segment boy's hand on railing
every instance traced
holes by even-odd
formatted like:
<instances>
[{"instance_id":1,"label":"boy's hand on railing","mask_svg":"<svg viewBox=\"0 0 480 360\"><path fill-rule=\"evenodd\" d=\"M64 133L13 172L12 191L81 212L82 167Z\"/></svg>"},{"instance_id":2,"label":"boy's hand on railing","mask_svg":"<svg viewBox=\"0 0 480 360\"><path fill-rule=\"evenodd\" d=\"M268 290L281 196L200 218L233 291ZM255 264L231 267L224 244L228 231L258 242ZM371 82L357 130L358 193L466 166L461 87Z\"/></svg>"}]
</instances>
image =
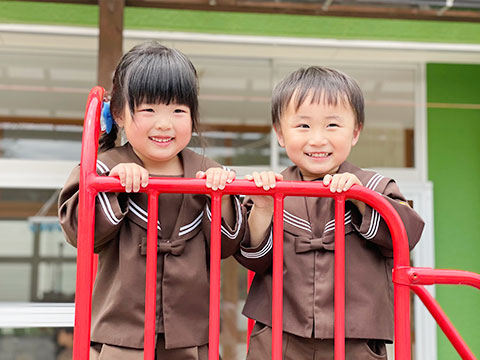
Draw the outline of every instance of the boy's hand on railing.
<instances>
[{"instance_id":1,"label":"boy's hand on railing","mask_svg":"<svg viewBox=\"0 0 480 360\"><path fill-rule=\"evenodd\" d=\"M266 191L276 186L276 181L284 180L282 174L275 173L272 171L264 171L260 172L254 172L245 176L245 180L254 181L257 187L262 187ZM257 208L273 208L273 198L270 196L256 196L252 195L251 198Z\"/></svg>"},{"instance_id":2,"label":"boy's hand on railing","mask_svg":"<svg viewBox=\"0 0 480 360\"><path fill-rule=\"evenodd\" d=\"M119 178L122 186L125 186L125 191L128 193L132 191L137 193L140 189L140 186L145 187L148 185L149 177L148 171L144 168L137 164L133 163L121 163L114 166L110 172L109 176L115 176Z\"/></svg>"},{"instance_id":3,"label":"boy's hand on railing","mask_svg":"<svg viewBox=\"0 0 480 360\"><path fill-rule=\"evenodd\" d=\"M349 190L354 184L358 185L363 186L360 180L354 174L348 173L340 173L332 175L328 174L323 177L323 185L328 186L331 192L336 192L340 193ZM363 216L365 209L365 204L357 200L349 199L358 209Z\"/></svg>"},{"instance_id":4,"label":"boy's hand on railing","mask_svg":"<svg viewBox=\"0 0 480 360\"><path fill-rule=\"evenodd\" d=\"M261 243L265 236L266 232L270 226L272 220L274 208L274 202L272 196L257 195L253 195L250 197L254 204L251 210L248 221L250 232L250 247L256 247ZM263 171L261 172L254 172L245 176L246 180L254 181L257 187L261 187L266 191L276 187L276 182L283 179L283 175L268 171Z\"/></svg>"}]
</instances>

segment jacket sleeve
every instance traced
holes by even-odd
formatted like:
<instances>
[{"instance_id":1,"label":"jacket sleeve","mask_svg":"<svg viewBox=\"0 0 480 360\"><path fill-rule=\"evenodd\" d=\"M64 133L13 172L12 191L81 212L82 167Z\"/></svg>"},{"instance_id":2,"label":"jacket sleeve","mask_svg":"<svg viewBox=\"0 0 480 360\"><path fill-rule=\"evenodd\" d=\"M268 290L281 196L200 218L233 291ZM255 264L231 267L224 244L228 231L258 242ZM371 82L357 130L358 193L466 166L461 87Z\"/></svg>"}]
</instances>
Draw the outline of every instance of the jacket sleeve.
<instances>
[{"instance_id":1,"label":"jacket sleeve","mask_svg":"<svg viewBox=\"0 0 480 360\"><path fill-rule=\"evenodd\" d=\"M377 211L368 205L366 205L366 209L363 216L357 211L353 211L352 222L355 228L360 234L364 238L378 245L383 255L389 257L393 257L393 244L390 232L386 223ZM396 183L391 179L386 179L387 183L381 195L392 205L399 215L406 229L408 239L409 249L411 251L420 239L424 226L424 222L420 216L412 209L401 193Z\"/></svg>"},{"instance_id":2,"label":"jacket sleeve","mask_svg":"<svg viewBox=\"0 0 480 360\"><path fill-rule=\"evenodd\" d=\"M94 251L98 253L106 243L114 238L121 226L128 209L127 204L128 199L126 194L114 193L100 193L96 196L95 203L95 224ZM58 213L59 221L68 242L75 247L77 246L78 214L79 190L79 180L80 168L78 165L72 172L69 177L59 196L59 208Z\"/></svg>"},{"instance_id":3,"label":"jacket sleeve","mask_svg":"<svg viewBox=\"0 0 480 360\"><path fill-rule=\"evenodd\" d=\"M248 269L258 273L264 273L271 268L273 260L273 221L270 225L265 234L265 236L261 243L256 247L250 247L250 234L248 226L248 217L253 204L251 200L247 198L243 206L247 214L245 227L246 227L242 241L241 240L239 251L234 255L237 261Z\"/></svg>"},{"instance_id":4,"label":"jacket sleeve","mask_svg":"<svg viewBox=\"0 0 480 360\"><path fill-rule=\"evenodd\" d=\"M227 223L223 217L221 221L221 259L226 258L234 254L239 248L240 241L242 240L246 224L246 213L239 200L238 196L234 196L230 196L232 202L232 206L234 210L235 222L232 227ZM211 222L212 218L211 209L211 200L209 197L205 207L203 223L202 224L204 233L207 239L209 249L210 248L211 228Z\"/></svg>"}]
</instances>

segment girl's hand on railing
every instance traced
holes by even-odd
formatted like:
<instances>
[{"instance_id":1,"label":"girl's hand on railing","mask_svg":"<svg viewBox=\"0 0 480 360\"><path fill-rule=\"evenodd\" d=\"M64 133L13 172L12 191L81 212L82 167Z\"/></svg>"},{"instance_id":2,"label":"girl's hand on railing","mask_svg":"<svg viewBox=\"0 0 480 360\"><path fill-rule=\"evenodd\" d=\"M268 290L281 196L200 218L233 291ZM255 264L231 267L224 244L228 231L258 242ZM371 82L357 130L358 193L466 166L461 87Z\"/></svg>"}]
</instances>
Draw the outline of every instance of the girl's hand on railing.
<instances>
[{"instance_id":1,"label":"girl's hand on railing","mask_svg":"<svg viewBox=\"0 0 480 360\"><path fill-rule=\"evenodd\" d=\"M121 163L114 166L110 172L109 176L115 176L119 178L122 186L125 186L125 190L127 193L132 192L137 192L140 190L140 186L145 187L148 185L149 175L147 170L139 165L134 163Z\"/></svg>"},{"instance_id":2,"label":"girl's hand on railing","mask_svg":"<svg viewBox=\"0 0 480 360\"><path fill-rule=\"evenodd\" d=\"M205 171L198 171L196 174L196 178L201 179L206 179L206 187L215 190L223 190L226 184L230 183L234 180L236 176L235 172L231 170L227 170L223 168L210 168Z\"/></svg>"}]
</instances>

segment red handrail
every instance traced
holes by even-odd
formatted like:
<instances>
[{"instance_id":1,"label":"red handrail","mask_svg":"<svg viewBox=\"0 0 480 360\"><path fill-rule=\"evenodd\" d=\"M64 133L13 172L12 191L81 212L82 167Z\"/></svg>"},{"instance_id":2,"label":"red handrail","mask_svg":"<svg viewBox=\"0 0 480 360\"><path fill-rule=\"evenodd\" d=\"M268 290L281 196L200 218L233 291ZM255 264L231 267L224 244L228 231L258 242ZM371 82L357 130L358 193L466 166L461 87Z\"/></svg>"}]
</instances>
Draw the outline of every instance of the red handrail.
<instances>
[{"instance_id":1,"label":"red handrail","mask_svg":"<svg viewBox=\"0 0 480 360\"><path fill-rule=\"evenodd\" d=\"M394 258L395 355L397 360L410 360L410 288L417 293L445 332L463 359L476 359L461 337L437 304L429 298L420 284L467 284L480 288L480 275L456 270L439 270L410 267L407 236L403 223L394 208L380 195L363 187L355 186L345 193L333 194L323 184L315 182L281 182L267 193L247 180L236 180L223 190L213 191L206 188L204 180L194 179L150 178L148 186L140 191L147 193L149 201L148 223L144 349L144 359L153 360L155 343L156 257L157 238L158 193L187 193L210 194L212 199L212 226L211 237L209 359L218 359L219 352L220 286L220 242L221 196L234 194L257 195L272 195L274 199L272 313L272 359L280 360L282 356L283 262L283 201L285 196L335 197L335 359L345 359L345 310L344 207L346 198L359 200L376 209L384 219L392 235ZM80 183L75 322L73 360L88 360L90 342L91 296L93 277L94 206L96 193L113 191L120 192L125 191L117 178L96 176L97 148L100 130L99 120L104 90L96 86L90 93L87 103L82 144Z\"/></svg>"}]
</instances>

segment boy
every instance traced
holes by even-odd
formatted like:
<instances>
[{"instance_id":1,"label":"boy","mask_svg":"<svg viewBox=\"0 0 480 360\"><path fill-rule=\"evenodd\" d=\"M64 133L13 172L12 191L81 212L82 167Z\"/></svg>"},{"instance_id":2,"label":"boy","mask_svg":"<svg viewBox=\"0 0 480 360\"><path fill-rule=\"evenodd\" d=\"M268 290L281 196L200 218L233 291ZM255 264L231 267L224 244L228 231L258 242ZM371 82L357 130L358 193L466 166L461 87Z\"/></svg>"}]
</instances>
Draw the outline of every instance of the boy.
<instances>
[{"instance_id":1,"label":"boy","mask_svg":"<svg viewBox=\"0 0 480 360\"><path fill-rule=\"evenodd\" d=\"M272 114L273 126L279 142L294 165L277 175L272 172L254 173L246 177L267 190L275 185L276 180L303 181L321 181L333 192L347 191L353 184L362 185L383 195L395 208L404 222L408 234L410 250L419 241L424 224L420 217L408 206L394 181L371 171L363 170L345 161L351 149L357 142L364 123L364 99L358 84L349 76L332 69L317 67L311 67L294 72L278 84L274 90L272 101ZM284 272L283 359L293 360L314 359L333 359L334 315L334 200L330 198L300 197L286 197L284 205ZM393 263L392 242L388 228L377 212L361 201L349 200L346 204L345 222L346 274L346 358L358 360L369 359L386 359L385 342L393 341L393 285L391 280ZM256 273L244 310L245 315L257 321L251 337L247 360L263 360L271 358L272 223L273 199L269 196L253 196L245 203L249 211L248 228L237 258L242 264Z\"/></svg>"}]
</instances>

